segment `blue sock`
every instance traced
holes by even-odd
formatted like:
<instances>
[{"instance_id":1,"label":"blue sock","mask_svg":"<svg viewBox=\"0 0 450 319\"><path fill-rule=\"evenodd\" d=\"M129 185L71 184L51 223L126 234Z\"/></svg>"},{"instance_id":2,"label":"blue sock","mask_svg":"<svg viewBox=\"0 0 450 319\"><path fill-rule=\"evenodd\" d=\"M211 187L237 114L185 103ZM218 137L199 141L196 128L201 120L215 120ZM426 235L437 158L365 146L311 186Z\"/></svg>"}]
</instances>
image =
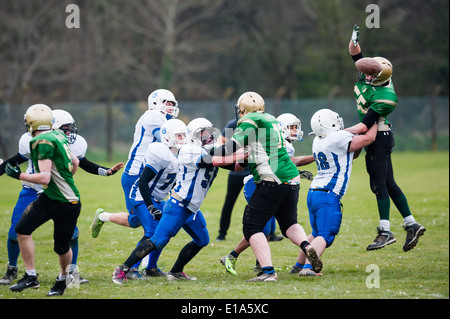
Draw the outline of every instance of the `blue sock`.
<instances>
[{"instance_id":1,"label":"blue sock","mask_svg":"<svg viewBox=\"0 0 450 319\"><path fill-rule=\"evenodd\" d=\"M295 266L299 268L299 269L303 269L304 268L304 264L300 264L297 262L296 261Z\"/></svg>"},{"instance_id":2,"label":"blue sock","mask_svg":"<svg viewBox=\"0 0 450 319\"><path fill-rule=\"evenodd\" d=\"M72 265L76 265L77 264L78 250L78 238L71 240L70 244L72 251L72 259L71 263Z\"/></svg>"},{"instance_id":3,"label":"blue sock","mask_svg":"<svg viewBox=\"0 0 450 319\"><path fill-rule=\"evenodd\" d=\"M17 262L19 254L20 254L20 250L19 246L18 241L10 238L8 238L7 243L8 259L10 267L11 266L17 266Z\"/></svg>"},{"instance_id":4,"label":"blue sock","mask_svg":"<svg viewBox=\"0 0 450 319\"><path fill-rule=\"evenodd\" d=\"M309 264L305 264L303 268L304 269L312 269L312 266Z\"/></svg>"},{"instance_id":5,"label":"blue sock","mask_svg":"<svg viewBox=\"0 0 450 319\"><path fill-rule=\"evenodd\" d=\"M274 274L275 272L274 267L272 266L266 266L268 267L263 267L262 270L264 273L269 274Z\"/></svg>"}]
</instances>

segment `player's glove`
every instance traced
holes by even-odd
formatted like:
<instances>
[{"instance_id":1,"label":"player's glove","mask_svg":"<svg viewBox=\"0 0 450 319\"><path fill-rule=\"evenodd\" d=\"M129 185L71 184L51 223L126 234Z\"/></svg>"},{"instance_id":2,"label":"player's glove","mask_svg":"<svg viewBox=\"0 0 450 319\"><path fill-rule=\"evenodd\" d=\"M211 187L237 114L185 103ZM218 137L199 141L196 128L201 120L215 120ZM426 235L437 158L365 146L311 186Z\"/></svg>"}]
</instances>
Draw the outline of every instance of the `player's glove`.
<instances>
[{"instance_id":1,"label":"player's glove","mask_svg":"<svg viewBox=\"0 0 450 319\"><path fill-rule=\"evenodd\" d=\"M117 164L111 168L106 171L106 176L110 176L113 175L119 171L124 165L124 164L125 163L121 162Z\"/></svg>"},{"instance_id":2,"label":"player's glove","mask_svg":"<svg viewBox=\"0 0 450 319\"><path fill-rule=\"evenodd\" d=\"M354 46L356 47L358 43L359 39L359 27L356 23L353 27L353 29L351 37L351 41L352 41Z\"/></svg>"},{"instance_id":3,"label":"player's glove","mask_svg":"<svg viewBox=\"0 0 450 319\"><path fill-rule=\"evenodd\" d=\"M313 174L311 172L307 171L299 171L300 175L300 178L303 179L308 179L306 180L312 181L313 179Z\"/></svg>"},{"instance_id":4,"label":"player's glove","mask_svg":"<svg viewBox=\"0 0 450 319\"><path fill-rule=\"evenodd\" d=\"M154 205L149 205L148 208L149 212L152 216L154 220L160 220L162 216L162 212L158 209L153 206Z\"/></svg>"},{"instance_id":5,"label":"player's glove","mask_svg":"<svg viewBox=\"0 0 450 319\"><path fill-rule=\"evenodd\" d=\"M19 179L21 173L22 173L18 164L15 165L17 166L13 166L9 163L7 163L5 169L6 174L11 177L17 179Z\"/></svg>"}]
</instances>

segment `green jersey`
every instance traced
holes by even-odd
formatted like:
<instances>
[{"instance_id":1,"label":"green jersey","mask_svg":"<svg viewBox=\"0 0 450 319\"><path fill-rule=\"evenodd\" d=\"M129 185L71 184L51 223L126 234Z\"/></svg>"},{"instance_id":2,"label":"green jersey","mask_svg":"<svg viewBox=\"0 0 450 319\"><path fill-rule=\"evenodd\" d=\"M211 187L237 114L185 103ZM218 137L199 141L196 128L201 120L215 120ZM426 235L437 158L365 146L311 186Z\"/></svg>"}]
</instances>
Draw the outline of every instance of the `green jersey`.
<instances>
[{"instance_id":1,"label":"green jersey","mask_svg":"<svg viewBox=\"0 0 450 319\"><path fill-rule=\"evenodd\" d=\"M381 131L389 130L390 124L386 117L396 108L398 99L393 86L392 79L388 86L373 86L366 83L364 78L356 83L354 90L360 120L361 122L369 108L378 113L380 117L378 124L379 125L378 130Z\"/></svg>"},{"instance_id":2,"label":"green jersey","mask_svg":"<svg viewBox=\"0 0 450 319\"><path fill-rule=\"evenodd\" d=\"M249 167L254 179L255 183L259 183L262 180L273 180L280 184L291 180L299 175L298 170L290 158L285 147L285 141L282 136L282 130L280 125L276 118L267 113L256 112L247 114L238 121L235 133L232 138L242 147L245 146L250 146Z\"/></svg>"},{"instance_id":3,"label":"green jersey","mask_svg":"<svg viewBox=\"0 0 450 319\"><path fill-rule=\"evenodd\" d=\"M67 138L64 134L58 131L51 131L39 134L30 141L31 159L37 171L39 172L38 160L52 159L51 179L48 185L44 186L44 192L50 199L62 202L76 202L80 200L79 192L75 185L72 173L73 166L72 163L72 155Z\"/></svg>"}]
</instances>

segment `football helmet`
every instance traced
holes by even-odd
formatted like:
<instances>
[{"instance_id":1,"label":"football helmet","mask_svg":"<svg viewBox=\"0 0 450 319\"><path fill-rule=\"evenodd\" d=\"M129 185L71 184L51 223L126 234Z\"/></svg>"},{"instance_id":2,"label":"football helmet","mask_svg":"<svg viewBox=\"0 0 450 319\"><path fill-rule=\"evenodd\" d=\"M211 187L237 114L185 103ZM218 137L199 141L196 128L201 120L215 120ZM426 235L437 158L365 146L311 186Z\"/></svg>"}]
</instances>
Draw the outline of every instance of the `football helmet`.
<instances>
[{"instance_id":1,"label":"football helmet","mask_svg":"<svg viewBox=\"0 0 450 319\"><path fill-rule=\"evenodd\" d=\"M247 113L260 112L264 112L265 108L265 104L264 100L258 93L249 91L244 93L239 97L235 106L235 112L237 120L242 117Z\"/></svg>"},{"instance_id":2,"label":"football helmet","mask_svg":"<svg viewBox=\"0 0 450 319\"><path fill-rule=\"evenodd\" d=\"M338 131L344 129L344 125L343 120L339 115L339 114L329 109L322 109L316 112L315 112L311 119L311 128L314 131L308 134L314 134L320 138L323 138L329 134L333 132Z\"/></svg>"},{"instance_id":3,"label":"football helmet","mask_svg":"<svg viewBox=\"0 0 450 319\"><path fill-rule=\"evenodd\" d=\"M151 93L148 97L148 106L149 110L157 110L161 112L165 115L167 119L177 118L179 112L178 103L174 95L171 91L164 89L157 89ZM172 105L167 105L168 101L172 103Z\"/></svg>"},{"instance_id":4,"label":"football helmet","mask_svg":"<svg viewBox=\"0 0 450 319\"><path fill-rule=\"evenodd\" d=\"M35 131L51 130L53 123L54 119L52 111L50 107L44 104L34 104L28 108L24 116L24 122L28 131L31 135Z\"/></svg>"},{"instance_id":5,"label":"football helmet","mask_svg":"<svg viewBox=\"0 0 450 319\"><path fill-rule=\"evenodd\" d=\"M75 121L69 112L63 110L57 109L58 110L53 110L54 122L52 128L54 130L59 130L63 132L68 138L68 140L69 144L73 144L75 142L77 135L77 128L75 122Z\"/></svg>"},{"instance_id":6,"label":"football helmet","mask_svg":"<svg viewBox=\"0 0 450 319\"><path fill-rule=\"evenodd\" d=\"M187 131L190 141L194 143L203 147L207 146L207 147L212 147L216 140L217 136L216 129L210 121L204 118L196 118L190 122L187 126Z\"/></svg>"},{"instance_id":7,"label":"football helmet","mask_svg":"<svg viewBox=\"0 0 450 319\"><path fill-rule=\"evenodd\" d=\"M367 83L374 86L381 86L388 82L391 78L393 73L393 67L391 62L385 58L381 57L373 57L373 59L377 61L381 66L382 70Z\"/></svg>"},{"instance_id":8,"label":"football helmet","mask_svg":"<svg viewBox=\"0 0 450 319\"><path fill-rule=\"evenodd\" d=\"M186 139L186 134L187 128L184 122L178 119L170 119L164 123L161 127L160 131L161 141L170 148L174 147L179 150L185 143Z\"/></svg>"},{"instance_id":9,"label":"football helmet","mask_svg":"<svg viewBox=\"0 0 450 319\"><path fill-rule=\"evenodd\" d=\"M300 119L296 117L296 116L290 113L285 113L278 116L277 120L278 120L282 128L282 135L284 139L291 141L302 141L303 139L303 132L301 129L301 123Z\"/></svg>"}]
</instances>

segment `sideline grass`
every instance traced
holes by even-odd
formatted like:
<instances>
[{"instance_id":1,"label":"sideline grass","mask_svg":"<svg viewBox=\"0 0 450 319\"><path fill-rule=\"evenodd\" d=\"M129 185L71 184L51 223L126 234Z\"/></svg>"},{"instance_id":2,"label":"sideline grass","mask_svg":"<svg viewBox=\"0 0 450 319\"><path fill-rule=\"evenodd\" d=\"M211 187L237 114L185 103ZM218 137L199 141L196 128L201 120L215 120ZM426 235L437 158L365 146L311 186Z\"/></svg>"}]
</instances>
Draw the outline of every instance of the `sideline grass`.
<instances>
[{"instance_id":1,"label":"sideline grass","mask_svg":"<svg viewBox=\"0 0 450 319\"><path fill-rule=\"evenodd\" d=\"M76 174L76 182L82 196L82 211L78 224L80 231L80 248L78 265L81 273L91 283L68 290L62 299L115 299L140 298L163 299L291 299L306 298L329 299L449 299L449 152L430 153L394 153L393 157L396 180L405 193L416 219L428 229L416 248L406 253L402 251L405 234L401 217L392 203L391 208L391 228L397 239L396 243L378 251L366 252L365 248L375 238L378 222L376 202L369 188L368 177L365 171L363 155L355 161L348 192L343 200L344 212L341 230L332 247L325 251L323 278L302 278L287 274L299 250L286 239L271 244L274 265L278 270L279 281L275 283L246 283L254 274L253 269L255 258L250 248L240 256L237 265L238 276L227 274L219 262L220 257L230 252L242 236L241 220L245 202L241 194L233 212L231 226L226 241L215 242L218 231L220 214L226 189L227 171L220 171L202 207L209 229L211 241L187 266L185 272L198 278L196 282L172 282L159 278L151 278L145 281L129 281L121 287L110 282L113 269L124 261L142 235L141 229L132 229L106 223L97 239L91 238L89 227L96 208L101 207L112 212L123 211L124 199L120 184L120 174L107 178L91 175L81 170ZM14 294L5 286L0 286L0 299L19 298L44 298L58 273L57 255L53 252L52 225L51 221L37 230L33 235L36 247L36 262L41 288ZM4 175L0 179L0 275L3 276L8 261L6 243L11 214L21 188L20 183ZM160 257L159 266L168 272L177 256L179 251L190 238L182 231L167 246ZM306 195L309 184L306 180L300 189L299 221L308 233L310 229L306 205ZM370 285L374 266L379 272L379 288L368 288L367 281ZM24 272L23 261L19 258L20 278ZM315 165L305 167L315 173Z\"/></svg>"}]
</instances>

